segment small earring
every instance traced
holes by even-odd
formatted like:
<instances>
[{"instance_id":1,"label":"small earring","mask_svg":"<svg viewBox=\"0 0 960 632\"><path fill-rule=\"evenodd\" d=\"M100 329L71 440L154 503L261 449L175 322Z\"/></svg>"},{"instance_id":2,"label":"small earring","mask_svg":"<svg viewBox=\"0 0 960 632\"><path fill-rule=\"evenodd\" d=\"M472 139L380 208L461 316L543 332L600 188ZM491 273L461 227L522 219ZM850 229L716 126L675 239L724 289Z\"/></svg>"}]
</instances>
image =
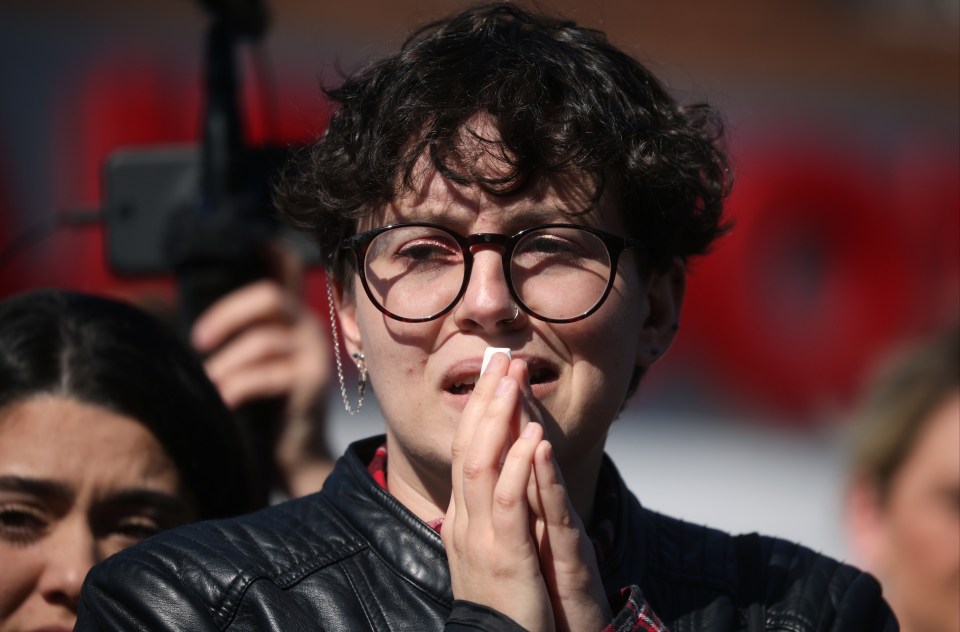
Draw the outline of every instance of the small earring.
<instances>
[{"instance_id":1,"label":"small earring","mask_svg":"<svg viewBox=\"0 0 960 632\"><path fill-rule=\"evenodd\" d=\"M358 393L361 401L364 395L366 384L368 377L368 375L365 363L365 355L360 352L352 354L358 371Z\"/></svg>"},{"instance_id":2,"label":"small earring","mask_svg":"<svg viewBox=\"0 0 960 632\"><path fill-rule=\"evenodd\" d=\"M520 309L518 305L514 305L514 313L512 317L508 319L501 320L504 324L511 324L516 321L520 314Z\"/></svg>"},{"instance_id":3,"label":"small earring","mask_svg":"<svg viewBox=\"0 0 960 632\"><path fill-rule=\"evenodd\" d=\"M332 283L328 276L327 283L327 293L330 313L331 331L334 349L334 353L342 400L347 413L351 415L357 414L363 406L367 377L368 377L365 362L365 357L363 353L356 353L352 354L359 373L358 382L358 399L356 408L351 407L346 391L345 380L342 364L335 310L331 287Z\"/></svg>"}]
</instances>

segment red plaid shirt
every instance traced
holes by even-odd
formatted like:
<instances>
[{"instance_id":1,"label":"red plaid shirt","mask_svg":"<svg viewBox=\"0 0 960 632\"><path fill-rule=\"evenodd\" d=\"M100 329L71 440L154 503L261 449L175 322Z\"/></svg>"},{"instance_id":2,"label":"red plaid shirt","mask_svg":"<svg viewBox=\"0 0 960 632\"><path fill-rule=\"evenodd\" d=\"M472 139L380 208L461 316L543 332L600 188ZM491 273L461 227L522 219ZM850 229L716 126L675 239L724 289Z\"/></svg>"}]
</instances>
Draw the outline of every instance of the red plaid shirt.
<instances>
[{"instance_id":1,"label":"red plaid shirt","mask_svg":"<svg viewBox=\"0 0 960 632\"><path fill-rule=\"evenodd\" d=\"M611 599L611 605L616 613L613 621L604 628L603 632L668 632L668 628L662 623L644 598L638 586L633 586L623 589ZM612 485L600 485L607 492L595 500L595 525L590 534L599 563L606 559L615 541L616 512L619 505L617 487ZM387 452L386 445L381 445L368 465L368 470L381 487L388 491L386 468ZM426 523L439 533L445 519L441 516Z\"/></svg>"}]
</instances>

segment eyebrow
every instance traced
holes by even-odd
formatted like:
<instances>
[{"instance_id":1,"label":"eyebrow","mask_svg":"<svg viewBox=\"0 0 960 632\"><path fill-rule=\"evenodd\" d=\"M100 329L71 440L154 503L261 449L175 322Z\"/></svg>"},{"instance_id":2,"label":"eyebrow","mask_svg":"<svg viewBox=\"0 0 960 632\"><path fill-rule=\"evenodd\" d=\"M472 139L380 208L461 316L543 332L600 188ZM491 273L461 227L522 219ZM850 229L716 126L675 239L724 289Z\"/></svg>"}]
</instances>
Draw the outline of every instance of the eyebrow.
<instances>
[{"instance_id":1,"label":"eyebrow","mask_svg":"<svg viewBox=\"0 0 960 632\"><path fill-rule=\"evenodd\" d=\"M113 506L140 507L152 507L160 511L174 515L191 514L191 505L184 499L177 495L144 488L130 488L116 491L98 503ZM66 485L57 481L12 475L0 476L0 491L24 493L49 500L69 504L75 500L75 493Z\"/></svg>"},{"instance_id":2,"label":"eyebrow","mask_svg":"<svg viewBox=\"0 0 960 632\"><path fill-rule=\"evenodd\" d=\"M66 485L53 480L32 478L13 475L0 476L0 490L24 493L44 498L68 503L74 500L74 492Z\"/></svg>"}]
</instances>

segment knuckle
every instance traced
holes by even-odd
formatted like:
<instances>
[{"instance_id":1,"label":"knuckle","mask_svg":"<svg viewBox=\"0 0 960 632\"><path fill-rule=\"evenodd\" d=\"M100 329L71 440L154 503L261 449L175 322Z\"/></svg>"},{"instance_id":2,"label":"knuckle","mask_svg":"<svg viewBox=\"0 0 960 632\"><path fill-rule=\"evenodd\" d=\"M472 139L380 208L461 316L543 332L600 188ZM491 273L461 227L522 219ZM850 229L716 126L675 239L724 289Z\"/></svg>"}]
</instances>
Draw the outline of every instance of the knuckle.
<instances>
[{"instance_id":1,"label":"knuckle","mask_svg":"<svg viewBox=\"0 0 960 632\"><path fill-rule=\"evenodd\" d=\"M464 478L467 480L476 480L481 478L486 472L486 468L479 462L475 460L468 460L464 462L462 470Z\"/></svg>"},{"instance_id":2,"label":"knuckle","mask_svg":"<svg viewBox=\"0 0 960 632\"><path fill-rule=\"evenodd\" d=\"M506 512L508 512L516 508L520 502L520 498L516 495L510 492L505 491L501 489L494 490L493 500L494 506L500 510Z\"/></svg>"}]
</instances>

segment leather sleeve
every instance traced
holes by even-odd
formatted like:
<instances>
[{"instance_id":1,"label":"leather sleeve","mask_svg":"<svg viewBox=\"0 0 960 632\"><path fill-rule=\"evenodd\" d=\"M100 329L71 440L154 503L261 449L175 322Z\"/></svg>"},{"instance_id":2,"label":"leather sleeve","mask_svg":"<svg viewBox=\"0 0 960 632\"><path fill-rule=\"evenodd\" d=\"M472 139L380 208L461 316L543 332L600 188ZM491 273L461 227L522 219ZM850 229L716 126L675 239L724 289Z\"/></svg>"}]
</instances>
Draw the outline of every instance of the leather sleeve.
<instances>
[{"instance_id":1,"label":"leather sleeve","mask_svg":"<svg viewBox=\"0 0 960 632\"><path fill-rule=\"evenodd\" d=\"M88 573L82 589L75 631L149 630L155 632L190 630L196 632L219 630L208 608L185 593L181 581L174 577L166 578L163 573L133 559L122 560L112 559L106 564L98 564Z\"/></svg>"},{"instance_id":2,"label":"leather sleeve","mask_svg":"<svg viewBox=\"0 0 960 632\"><path fill-rule=\"evenodd\" d=\"M640 631L667 632L667 628L660 621L647 604L638 586L632 586L619 592L613 604L616 613L613 621L606 626L603 632ZM521 632L525 629L505 615L489 607L462 600L455 600L451 614L445 627L445 632L473 632L480 631L503 632Z\"/></svg>"},{"instance_id":3,"label":"leather sleeve","mask_svg":"<svg viewBox=\"0 0 960 632\"><path fill-rule=\"evenodd\" d=\"M475 632L479 631L496 632L525 632L525 629L510 618L496 610L486 606L463 600L454 600L452 610L445 626L445 632Z\"/></svg>"}]
</instances>

